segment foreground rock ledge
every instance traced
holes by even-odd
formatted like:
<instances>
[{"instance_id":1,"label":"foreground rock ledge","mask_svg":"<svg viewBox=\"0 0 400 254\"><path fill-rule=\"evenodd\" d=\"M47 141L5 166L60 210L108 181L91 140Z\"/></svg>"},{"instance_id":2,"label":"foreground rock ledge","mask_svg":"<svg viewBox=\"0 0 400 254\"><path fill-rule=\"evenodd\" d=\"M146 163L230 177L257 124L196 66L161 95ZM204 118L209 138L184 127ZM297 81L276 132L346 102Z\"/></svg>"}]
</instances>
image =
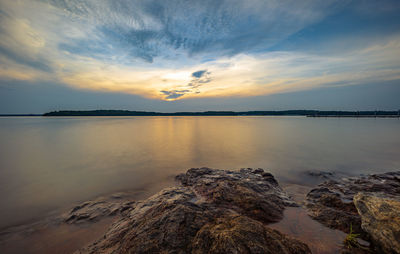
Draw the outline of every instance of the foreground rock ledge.
<instances>
[{"instance_id":1,"label":"foreground rock ledge","mask_svg":"<svg viewBox=\"0 0 400 254\"><path fill-rule=\"evenodd\" d=\"M111 226L103 238L75 253L311 253L307 245L265 226L269 223L278 221L282 218L284 207L296 205L282 190L272 175L261 170L243 169L239 172L235 171L228 171L205 168L187 170L187 174L182 174L176 177L183 185L166 189L144 201L136 202L127 212L123 213L123 217Z\"/></svg>"},{"instance_id":2,"label":"foreground rock ledge","mask_svg":"<svg viewBox=\"0 0 400 254\"><path fill-rule=\"evenodd\" d=\"M354 198L354 202L362 220L362 229L369 234L374 242L379 245L380 249L385 253L400 253L400 199L384 197L378 195L374 195L359 193Z\"/></svg>"},{"instance_id":3,"label":"foreground rock ledge","mask_svg":"<svg viewBox=\"0 0 400 254\"><path fill-rule=\"evenodd\" d=\"M351 227L355 233L360 234L362 238L372 241L376 252L383 253L400 253L400 171L380 174L373 174L364 176L345 178L327 181L319 185L307 194L306 206L310 216L329 227L338 229L348 233Z\"/></svg>"}]
</instances>

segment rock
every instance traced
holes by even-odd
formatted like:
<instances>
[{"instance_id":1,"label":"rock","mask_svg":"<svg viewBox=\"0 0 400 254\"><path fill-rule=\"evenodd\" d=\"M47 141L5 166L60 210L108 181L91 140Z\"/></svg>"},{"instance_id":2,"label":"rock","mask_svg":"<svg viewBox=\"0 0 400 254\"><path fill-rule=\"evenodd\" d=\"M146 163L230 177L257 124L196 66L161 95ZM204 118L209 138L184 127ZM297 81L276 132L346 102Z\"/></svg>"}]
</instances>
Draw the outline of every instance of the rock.
<instances>
[{"instance_id":1,"label":"rock","mask_svg":"<svg viewBox=\"0 0 400 254\"><path fill-rule=\"evenodd\" d=\"M239 172L202 168L189 170L185 173L176 177L183 185L164 190L146 200L137 202L132 210L128 211L121 219L114 223L103 238L80 250L76 253L242 253L311 253L307 245L267 227L267 223L278 221L282 218L285 206L295 205L293 201L284 193L272 175L261 170L244 169Z\"/></svg>"},{"instance_id":2,"label":"rock","mask_svg":"<svg viewBox=\"0 0 400 254\"><path fill-rule=\"evenodd\" d=\"M364 238L369 238L361 229L361 218L353 202L353 198L358 192L371 193L380 193L387 197L396 197L400 196L400 171L381 174L375 174L357 177L345 178L327 181L321 184L316 188L311 190L307 195L306 200L306 205L310 216L325 225L329 227L341 230L349 234L351 224L355 233L361 233Z\"/></svg>"},{"instance_id":3,"label":"rock","mask_svg":"<svg viewBox=\"0 0 400 254\"><path fill-rule=\"evenodd\" d=\"M331 180L332 179L335 177L335 173L333 172L326 171L314 170L310 170L305 172L308 176Z\"/></svg>"},{"instance_id":4,"label":"rock","mask_svg":"<svg viewBox=\"0 0 400 254\"><path fill-rule=\"evenodd\" d=\"M342 195L338 192L332 188L321 187L312 190L307 194L306 201L306 206L308 210L311 217L316 220L328 227L338 229L349 234L350 224L355 232L360 233L361 231L361 220L355 207L350 197Z\"/></svg>"},{"instance_id":5,"label":"rock","mask_svg":"<svg viewBox=\"0 0 400 254\"><path fill-rule=\"evenodd\" d=\"M193 246L192 253L196 253L200 254L205 253L213 253L217 254L232 253L309 253L307 245L297 240L288 237L282 234L278 231L272 229L257 221L251 219L245 216L233 215L221 218L212 223L207 224L200 229L193 240Z\"/></svg>"},{"instance_id":6,"label":"rock","mask_svg":"<svg viewBox=\"0 0 400 254\"><path fill-rule=\"evenodd\" d=\"M382 194L374 195L362 193L359 193L354 196L354 203L361 217L362 224L361 225L362 229L370 235L374 243L381 248L384 253L400 253L400 199L393 199L380 196Z\"/></svg>"},{"instance_id":7,"label":"rock","mask_svg":"<svg viewBox=\"0 0 400 254\"><path fill-rule=\"evenodd\" d=\"M269 173L265 173L259 169L255 170L249 169L243 169L239 172L219 170L212 170L207 168L202 170L196 169L189 169L186 174L177 175L177 179L181 181L184 186L191 187L200 197L206 201L235 210L240 214L244 214L266 223L276 222L282 219L283 211L285 206L296 206L296 203L289 198L286 193L282 190L273 176Z\"/></svg>"},{"instance_id":8,"label":"rock","mask_svg":"<svg viewBox=\"0 0 400 254\"><path fill-rule=\"evenodd\" d=\"M135 202L128 199L126 195L122 193L118 193L111 196L105 197L100 197L94 200L90 201L84 202L76 206L66 213L61 216L63 221L69 224L75 224L89 222L97 221L104 217L111 216L126 212L133 209Z\"/></svg>"},{"instance_id":9,"label":"rock","mask_svg":"<svg viewBox=\"0 0 400 254\"><path fill-rule=\"evenodd\" d=\"M321 170L313 169L315 170L308 170L300 172L299 177L302 180L299 182L301 185L305 184L309 186L314 186L322 183L326 181L334 181L339 180L343 178L350 177L350 175L343 172L339 172L335 171L336 172Z\"/></svg>"}]
</instances>

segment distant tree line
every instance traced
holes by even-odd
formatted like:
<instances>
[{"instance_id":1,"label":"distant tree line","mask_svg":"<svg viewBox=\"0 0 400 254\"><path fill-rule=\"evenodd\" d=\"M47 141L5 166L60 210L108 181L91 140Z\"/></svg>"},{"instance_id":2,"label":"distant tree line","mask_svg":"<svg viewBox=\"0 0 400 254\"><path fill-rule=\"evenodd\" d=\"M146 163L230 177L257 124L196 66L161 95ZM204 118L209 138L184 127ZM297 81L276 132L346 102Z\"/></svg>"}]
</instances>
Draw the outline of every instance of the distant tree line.
<instances>
[{"instance_id":1,"label":"distant tree line","mask_svg":"<svg viewBox=\"0 0 400 254\"><path fill-rule=\"evenodd\" d=\"M153 112L139 111L117 110L98 110L78 111L65 110L61 111L54 111L43 114L43 116L307 116L312 117L335 116L349 116L354 117L361 116L359 117L371 116L369 117L378 116L400 116L400 111L329 111L307 110L295 110L273 111L245 111L241 112L227 111L216 111L194 112L179 112L169 113Z\"/></svg>"}]
</instances>

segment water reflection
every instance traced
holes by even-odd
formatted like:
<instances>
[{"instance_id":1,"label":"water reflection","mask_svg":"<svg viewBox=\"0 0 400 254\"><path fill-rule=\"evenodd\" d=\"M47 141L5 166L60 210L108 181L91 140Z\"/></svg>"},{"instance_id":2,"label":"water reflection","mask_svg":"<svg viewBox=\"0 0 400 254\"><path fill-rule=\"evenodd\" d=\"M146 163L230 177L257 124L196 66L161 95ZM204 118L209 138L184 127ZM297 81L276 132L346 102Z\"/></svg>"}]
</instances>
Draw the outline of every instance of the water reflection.
<instances>
[{"instance_id":1,"label":"water reflection","mask_svg":"<svg viewBox=\"0 0 400 254\"><path fill-rule=\"evenodd\" d=\"M43 215L43 213L100 195L118 191L131 189L141 191L148 194L153 193L172 183L173 176L191 167L200 167L205 166L226 169L237 169L243 167L260 167L271 171L280 181L304 183L306 178L300 177L302 172L308 170L325 170L346 172L354 174L395 170L400 168L400 121L396 119L313 119L301 117L138 117L38 118L0 118L0 214L0 228Z\"/></svg>"}]
</instances>

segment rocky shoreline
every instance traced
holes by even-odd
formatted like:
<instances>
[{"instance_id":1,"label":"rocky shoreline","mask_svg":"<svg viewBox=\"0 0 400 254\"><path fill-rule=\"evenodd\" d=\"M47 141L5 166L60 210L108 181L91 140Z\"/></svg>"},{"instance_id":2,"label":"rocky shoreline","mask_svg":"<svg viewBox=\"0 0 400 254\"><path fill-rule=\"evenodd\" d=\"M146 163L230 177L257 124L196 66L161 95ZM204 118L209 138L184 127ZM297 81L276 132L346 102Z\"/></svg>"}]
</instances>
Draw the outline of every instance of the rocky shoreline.
<instances>
[{"instance_id":1,"label":"rocky shoreline","mask_svg":"<svg viewBox=\"0 0 400 254\"><path fill-rule=\"evenodd\" d=\"M371 246L367 249L361 244L356 244L352 247L360 247L367 252L376 253L400 253L400 171L381 174L375 174L329 180L322 183L308 193L306 199L306 205L310 216L326 226L340 230L344 232L357 234L361 238L370 242Z\"/></svg>"},{"instance_id":2,"label":"rocky shoreline","mask_svg":"<svg viewBox=\"0 0 400 254\"><path fill-rule=\"evenodd\" d=\"M335 252L346 253L400 253L400 172L394 172L355 177L335 177L334 173L313 172L309 175L322 177L325 181L309 191L304 200L294 199L282 189L273 175L261 169L242 169L238 171L222 170L206 168L193 168L175 177L179 185L165 189L145 200L132 200L122 194L116 194L81 203L65 213L53 219L51 223L57 227L77 227L98 224L113 217L105 233L95 238L88 238L89 245L78 247L74 254L93 253L242 253L311 253L311 246L277 230L273 223L281 222L285 211L306 210L311 218L328 227L340 230L348 234L345 243Z\"/></svg>"},{"instance_id":3,"label":"rocky shoreline","mask_svg":"<svg viewBox=\"0 0 400 254\"><path fill-rule=\"evenodd\" d=\"M134 208L110 228L103 238L75 253L311 253L307 245L267 227L268 223L276 222L282 219L284 207L296 205L279 186L274 177L260 169L255 170L244 169L239 172L203 168L199 169L189 169L186 174L177 175L177 180L181 181L181 186L166 189L146 200L136 203Z\"/></svg>"}]
</instances>

